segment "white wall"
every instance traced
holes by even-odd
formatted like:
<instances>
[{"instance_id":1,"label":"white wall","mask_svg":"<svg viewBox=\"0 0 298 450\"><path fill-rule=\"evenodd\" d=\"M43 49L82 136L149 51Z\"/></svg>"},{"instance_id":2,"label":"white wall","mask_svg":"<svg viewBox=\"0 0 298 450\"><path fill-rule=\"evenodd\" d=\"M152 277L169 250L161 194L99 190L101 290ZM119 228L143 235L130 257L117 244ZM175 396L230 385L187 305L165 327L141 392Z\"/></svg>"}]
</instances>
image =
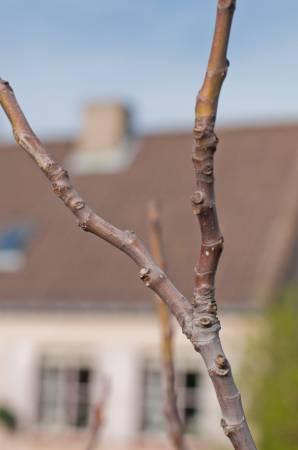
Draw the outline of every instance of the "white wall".
<instances>
[{"instance_id":1,"label":"white wall","mask_svg":"<svg viewBox=\"0 0 298 450\"><path fill-rule=\"evenodd\" d=\"M142 388L141 369L141 361L137 352L131 351L128 348L120 348L112 352L106 351L101 354L101 358L102 369L109 378L111 385L111 389L107 404L106 421L105 426L104 439L112 438L122 440L127 440L132 439L138 434L141 403Z\"/></svg>"},{"instance_id":2,"label":"white wall","mask_svg":"<svg viewBox=\"0 0 298 450\"><path fill-rule=\"evenodd\" d=\"M0 404L9 407L17 416L20 420L22 425L27 425L34 421L36 412L36 358L35 343L29 339L17 340L14 339L10 340L5 339L0 341L0 363L1 367L0 386Z\"/></svg>"},{"instance_id":3,"label":"white wall","mask_svg":"<svg viewBox=\"0 0 298 450\"><path fill-rule=\"evenodd\" d=\"M128 440L136 436L140 428L140 413L142 398L142 361L146 356L155 357L159 354L159 329L154 315L147 313L135 315L128 314L116 315L109 314L77 315L73 313L61 314L27 314L20 315L2 314L0 318L0 364L1 368L0 385L0 403L4 401L12 405L25 423L34 423L37 387L36 372L38 358L42 353L54 348L63 348L75 353L88 351L94 358L99 380L94 380L94 398L99 394L101 374L108 376L111 381L111 391L107 404L104 438L108 439L112 437L119 440ZM202 371L202 386L200 402L200 408L203 412L200 422L200 435L210 441L210 436L220 444L227 443L219 424L220 413L210 380L202 364L200 356L195 353L191 345L182 334L180 330L176 332L176 355L178 360L186 359ZM234 373L237 373L247 338L250 334L255 333L257 319L233 314L225 314L222 319L223 330L222 335L225 349L234 369Z\"/></svg>"}]
</instances>

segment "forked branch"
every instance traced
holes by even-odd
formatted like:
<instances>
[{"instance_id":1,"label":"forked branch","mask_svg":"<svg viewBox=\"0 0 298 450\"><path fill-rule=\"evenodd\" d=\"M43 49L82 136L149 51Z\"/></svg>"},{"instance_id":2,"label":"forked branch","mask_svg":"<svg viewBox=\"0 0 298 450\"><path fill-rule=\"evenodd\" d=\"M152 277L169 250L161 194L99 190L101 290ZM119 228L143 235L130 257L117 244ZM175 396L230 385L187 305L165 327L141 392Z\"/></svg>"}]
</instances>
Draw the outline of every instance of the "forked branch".
<instances>
[{"instance_id":1,"label":"forked branch","mask_svg":"<svg viewBox=\"0 0 298 450\"><path fill-rule=\"evenodd\" d=\"M173 446L177 450L187 450L184 434L184 425L179 414L177 403L177 398L175 384L174 349L173 348L173 329L172 316L170 311L166 304L156 295L156 305L159 321L161 340L161 359L162 373L165 395L165 400L164 413L166 420L168 434ZM154 259L163 270L165 270L165 262L164 253L162 247L161 225L159 208L155 202L151 202L148 207L149 234L151 251Z\"/></svg>"},{"instance_id":2,"label":"forked branch","mask_svg":"<svg viewBox=\"0 0 298 450\"><path fill-rule=\"evenodd\" d=\"M81 228L105 240L125 253L134 260L139 267L139 275L147 287L151 288L168 306L180 325L184 333L192 342L195 348L202 356L213 382L223 416L222 425L235 450L257 450L249 430L243 410L239 393L234 383L229 364L223 352L219 337L219 323L216 313L216 305L214 297L214 278L218 261L222 248L222 238L219 230L214 202L213 179L213 155L218 141L214 133L214 126L220 89L227 70L226 53L235 0L219 0L214 38L206 78L198 99L196 110L194 161L197 175L198 189L193 198L194 211L198 215L202 233L202 244L199 261L196 267L196 285L193 303L186 299L176 288L163 271L154 261L140 239L131 231L120 230L94 213L72 186L68 174L52 157L43 146L32 130L19 106L12 90L7 82L0 80L0 102L11 123L16 141L33 159L49 180L55 193L75 216Z\"/></svg>"}]
</instances>

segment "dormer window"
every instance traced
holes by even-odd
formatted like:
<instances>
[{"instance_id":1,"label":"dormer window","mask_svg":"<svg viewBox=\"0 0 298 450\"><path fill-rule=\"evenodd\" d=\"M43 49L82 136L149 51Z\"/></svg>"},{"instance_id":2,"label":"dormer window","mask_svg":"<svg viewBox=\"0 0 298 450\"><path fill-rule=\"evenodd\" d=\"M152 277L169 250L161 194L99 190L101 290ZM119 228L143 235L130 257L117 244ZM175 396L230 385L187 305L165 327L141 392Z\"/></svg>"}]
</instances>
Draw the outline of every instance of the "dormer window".
<instances>
[{"instance_id":1,"label":"dormer window","mask_svg":"<svg viewBox=\"0 0 298 450\"><path fill-rule=\"evenodd\" d=\"M25 253L26 248L30 241L33 233L33 229L32 225L24 224L13 224L0 229L0 272L14 272L19 270L24 267L26 258Z\"/></svg>"}]
</instances>

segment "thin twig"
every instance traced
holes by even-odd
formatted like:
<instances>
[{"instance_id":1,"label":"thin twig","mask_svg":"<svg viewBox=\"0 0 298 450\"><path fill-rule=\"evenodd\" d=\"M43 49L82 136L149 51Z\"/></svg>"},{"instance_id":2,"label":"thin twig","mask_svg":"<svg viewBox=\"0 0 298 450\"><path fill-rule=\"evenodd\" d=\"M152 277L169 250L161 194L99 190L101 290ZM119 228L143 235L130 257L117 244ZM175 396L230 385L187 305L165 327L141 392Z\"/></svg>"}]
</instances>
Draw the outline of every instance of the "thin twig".
<instances>
[{"instance_id":1,"label":"thin twig","mask_svg":"<svg viewBox=\"0 0 298 450\"><path fill-rule=\"evenodd\" d=\"M173 446L177 450L187 450L184 434L184 426L179 413L177 405L177 396L175 386L175 374L173 344L173 326L171 313L166 304L161 300L159 296L155 295L156 306L159 320L161 335L161 356L162 372L165 389L165 403L164 410L169 438ZM150 246L153 257L162 270L166 270L164 254L162 246L162 236L160 216L160 212L156 202L151 202L148 207L148 215Z\"/></svg>"},{"instance_id":2,"label":"thin twig","mask_svg":"<svg viewBox=\"0 0 298 450\"><path fill-rule=\"evenodd\" d=\"M99 399L93 407L92 409L91 420L90 434L87 446L86 445L86 450L96 450L98 443L99 434L103 427L104 419L106 404L108 397L110 393L110 384L107 378L103 377L102 381L101 394Z\"/></svg>"}]
</instances>

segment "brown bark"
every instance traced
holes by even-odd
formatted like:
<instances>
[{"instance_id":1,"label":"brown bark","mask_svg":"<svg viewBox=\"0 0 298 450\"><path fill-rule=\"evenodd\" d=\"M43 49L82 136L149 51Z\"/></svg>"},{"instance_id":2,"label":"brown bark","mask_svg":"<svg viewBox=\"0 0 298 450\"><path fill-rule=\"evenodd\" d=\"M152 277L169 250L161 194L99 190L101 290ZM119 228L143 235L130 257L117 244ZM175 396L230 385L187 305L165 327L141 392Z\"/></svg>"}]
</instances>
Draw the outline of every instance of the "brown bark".
<instances>
[{"instance_id":1,"label":"brown bark","mask_svg":"<svg viewBox=\"0 0 298 450\"><path fill-rule=\"evenodd\" d=\"M214 129L216 119L218 100L222 85L228 69L227 50L232 21L236 0L219 0L214 35L205 79L197 99L194 132L195 143L193 153L193 160L195 171L197 188L192 197L193 212L197 215L201 232L201 244L198 261L195 267L194 314L192 341L195 347L201 354L204 360L216 391L223 415L222 424L224 431L229 437L235 449L248 449L252 450L256 448L249 430L243 409L240 394L234 382L230 366L222 348L219 337L220 324L217 315L217 305L215 299L215 274L223 246L223 238L219 226L215 203L213 167L213 158L218 142Z\"/></svg>"},{"instance_id":2,"label":"brown bark","mask_svg":"<svg viewBox=\"0 0 298 450\"><path fill-rule=\"evenodd\" d=\"M166 304L161 300L159 296L155 295L156 306L159 319L161 338L161 356L162 372L165 390L165 400L164 413L166 420L168 435L173 447L177 450L187 450L184 434L184 426L178 411L175 384L174 349L173 348L173 326L171 313ZM162 237L160 215L159 209L156 202L151 202L148 208L149 236L152 255L157 264L164 270L166 270L164 254L162 246Z\"/></svg>"},{"instance_id":3,"label":"brown bark","mask_svg":"<svg viewBox=\"0 0 298 450\"><path fill-rule=\"evenodd\" d=\"M63 201L65 205L74 215L80 228L105 240L132 258L140 268L139 276L145 285L157 293L167 304L181 325L185 329L189 326L188 322L192 309L190 302L179 292L154 261L142 242L132 230L120 230L93 212L71 184L67 171L55 161L46 150L32 130L23 113L8 82L0 80L0 102L12 125L15 140L20 146L35 162L49 180L55 194Z\"/></svg>"},{"instance_id":4,"label":"brown bark","mask_svg":"<svg viewBox=\"0 0 298 450\"><path fill-rule=\"evenodd\" d=\"M99 435L104 423L104 419L107 399L110 393L110 384L108 378L102 378L102 390L100 399L97 402L92 408L91 421L90 433L88 443L85 450L94 450L98 447Z\"/></svg>"},{"instance_id":5,"label":"brown bark","mask_svg":"<svg viewBox=\"0 0 298 450\"><path fill-rule=\"evenodd\" d=\"M196 109L194 161L197 177L198 190L193 197L194 212L198 215L202 233L202 243L199 260L196 269L196 283L194 299L192 303L181 294L153 259L139 238L131 231L124 231L115 227L94 213L72 186L67 172L48 153L32 130L18 104L11 88L7 82L0 80L0 102L12 125L16 141L33 159L51 183L54 192L64 203L77 219L79 226L84 230L92 233L108 242L131 257L140 268L139 275L147 287L151 288L168 306L180 325L184 334L191 340L196 350L201 353L213 383L223 415L222 425L235 450L256 450L255 444L249 430L243 410L240 395L233 380L231 369L222 349L219 337L220 327L216 312L216 305L214 295L214 279L223 240L219 230L214 201L213 178L213 154L216 148L217 140L214 129L219 92L227 69L226 53L235 0L219 0L215 33L205 81L199 96Z\"/></svg>"}]
</instances>

